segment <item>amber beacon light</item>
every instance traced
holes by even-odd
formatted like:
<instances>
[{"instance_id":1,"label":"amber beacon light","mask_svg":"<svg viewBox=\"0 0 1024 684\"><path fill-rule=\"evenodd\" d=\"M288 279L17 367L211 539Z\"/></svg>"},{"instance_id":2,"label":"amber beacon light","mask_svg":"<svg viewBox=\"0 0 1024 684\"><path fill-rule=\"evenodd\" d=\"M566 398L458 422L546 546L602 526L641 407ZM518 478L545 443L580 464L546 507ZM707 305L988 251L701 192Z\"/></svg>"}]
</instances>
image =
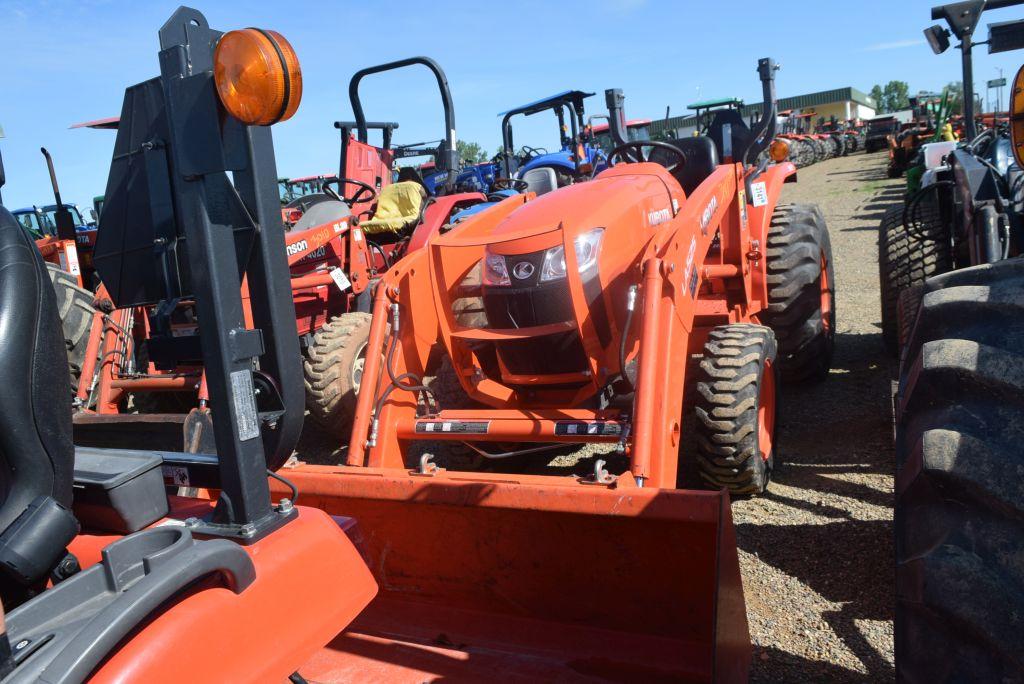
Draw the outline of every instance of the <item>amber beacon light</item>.
<instances>
[{"instance_id":1,"label":"amber beacon light","mask_svg":"<svg viewBox=\"0 0 1024 684\"><path fill-rule=\"evenodd\" d=\"M1010 127L1012 150L1018 165L1024 166L1024 65L1018 71L1014 79L1010 100Z\"/></svg>"},{"instance_id":2,"label":"amber beacon light","mask_svg":"<svg viewBox=\"0 0 1024 684\"><path fill-rule=\"evenodd\" d=\"M214 77L220 99L227 111L245 124L265 126L289 119L298 108L302 94L302 77L297 57L290 43L276 31L248 28L225 33L219 40L214 53Z\"/></svg>"}]
</instances>

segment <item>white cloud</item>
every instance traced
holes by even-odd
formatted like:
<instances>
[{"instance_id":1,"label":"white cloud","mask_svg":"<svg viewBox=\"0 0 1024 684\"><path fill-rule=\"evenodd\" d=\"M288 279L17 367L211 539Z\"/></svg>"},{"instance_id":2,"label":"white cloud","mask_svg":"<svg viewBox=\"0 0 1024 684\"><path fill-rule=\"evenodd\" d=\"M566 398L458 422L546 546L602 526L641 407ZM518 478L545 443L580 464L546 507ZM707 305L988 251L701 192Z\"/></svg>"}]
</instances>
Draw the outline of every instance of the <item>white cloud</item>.
<instances>
[{"instance_id":1,"label":"white cloud","mask_svg":"<svg viewBox=\"0 0 1024 684\"><path fill-rule=\"evenodd\" d=\"M908 39L910 40L905 40L874 44L863 48L863 51L882 51L916 46L925 44L925 39Z\"/></svg>"}]
</instances>

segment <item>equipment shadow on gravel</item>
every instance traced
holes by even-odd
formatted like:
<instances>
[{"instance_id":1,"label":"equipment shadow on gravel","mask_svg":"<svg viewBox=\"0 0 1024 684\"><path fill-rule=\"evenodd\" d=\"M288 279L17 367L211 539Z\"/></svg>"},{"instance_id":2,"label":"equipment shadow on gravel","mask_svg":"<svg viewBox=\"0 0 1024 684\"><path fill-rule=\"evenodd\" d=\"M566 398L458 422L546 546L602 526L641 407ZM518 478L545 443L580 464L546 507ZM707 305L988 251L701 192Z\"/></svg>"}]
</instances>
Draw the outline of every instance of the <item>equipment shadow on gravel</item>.
<instances>
[{"instance_id":1,"label":"equipment shadow on gravel","mask_svg":"<svg viewBox=\"0 0 1024 684\"><path fill-rule=\"evenodd\" d=\"M764 684L782 682L828 682L832 684L867 684L879 681L879 675L858 673L838 665L818 660L810 660L779 649L769 647L757 650L763 659L759 664L755 659L755 665L751 672L750 682L754 684ZM808 680L808 676L815 679Z\"/></svg>"},{"instance_id":2,"label":"equipment shadow on gravel","mask_svg":"<svg viewBox=\"0 0 1024 684\"><path fill-rule=\"evenodd\" d=\"M845 232L860 232L864 231L877 232L878 225L889 209L902 205L903 199L903 193L901 191L896 193L878 193L871 197L866 204L860 206L854 216L859 225L839 229Z\"/></svg>"},{"instance_id":3,"label":"equipment shadow on gravel","mask_svg":"<svg viewBox=\"0 0 1024 684\"><path fill-rule=\"evenodd\" d=\"M868 681L880 681L893 678L893 667L867 639L857 624L857 620L888 621L893 619L893 588L895 584L891 520L847 520L837 522L793 526L749 524L737 524L737 538L741 549L758 557L759 561L801 581L827 601L842 604L841 610L823 612L822 617L836 635L868 671ZM857 568L855 575L848 572L849 565Z\"/></svg>"},{"instance_id":4,"label":"equipment shadow on gravel","mask_svg":"<svg viewBox=\"0 0 1024 684\"><path fill-rule=\"evenodd\" d=\"M893 678L893 667L863 634L856 620L889 621L893 618L894 557L891 520L894 493L885 490L883 475L891 475L894 467L888 404L889 367L881 358L882 343L879 334L839 333L832 373L821 383L783 388L780 402L778 447L781 461L764 499L805 512L800 521L790 525L741 521L736 527L739 547L780 572L797 579L826 600L844 606L838 611L826 611L821 617L869 672L867 676L823 663L792 662L792 671L803 673L823 667L821 681L879 681ZM770 655L764 666L777 673L779 665ZM782 664L801 658L779 652ZM781 671L777 681L790 681ZM755 675L763 664L754 661Z\"/></svg>"}]
</instances>

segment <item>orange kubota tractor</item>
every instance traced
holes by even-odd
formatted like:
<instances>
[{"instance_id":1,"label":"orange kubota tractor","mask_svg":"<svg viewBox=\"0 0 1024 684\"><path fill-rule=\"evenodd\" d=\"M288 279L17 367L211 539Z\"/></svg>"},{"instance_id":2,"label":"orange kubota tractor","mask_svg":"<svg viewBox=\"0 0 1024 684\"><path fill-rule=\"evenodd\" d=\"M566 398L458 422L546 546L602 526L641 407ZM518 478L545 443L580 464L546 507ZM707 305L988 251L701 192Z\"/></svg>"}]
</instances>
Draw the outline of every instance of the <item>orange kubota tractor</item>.
<instances>
[{"instance_id":1,"label":"orange kubota tractor","mask_svg":"<svg viewBox=\"0 0 1024 684\"><path fill-rule=\"evenodd\" d=\"M210 397L224 408L217 425L216 501L168 496L161 470L172 471L185 454L75 448L71 440L71 414L57 305L40 252L8 211L0 206L0 350L0 477L0 590L5 614L0 622L0 678L5 684L103 682L303 682L299 673L377 592L375 583L351 538L354 521L295 504L296 495L272 505L267 476L293 448L303 416L302 380L291 297L278 283L289 280L269 124L292 116L302 94L299 67L290 45L275 32L247 29L224 34L211 30L200 13L181 7L161 29L160 76L126 90L127 124L117 138L133 147L113 160L106 199L122 208L137 237L178 239L188 244L187 254L134 249L127 235L97 243L96 264L105 282L112 282L123 306L143 304L152 290L168 287L197 301ZM247 275L254 304L251 322L244 319L240 280ZM170 281L162 268L178 268Z\"/></svg>"},{"instance_id":2,"label":"orange kubota tractor","mask_svg":"<svg viewBox=\"0 0 1024 684\"><path fill-rule=\"evenodd\" d=\"M776 391L780 378L807 379L827 373L834 339L834 297L829 236L817 208L777 205L782 184L796 173L779 144L770 151L777 163L751 164L774 137L774 62L765 58L758 65L766 102L758 129L752 132L735 112L720 112L704 137L665 142L626 141L621 91L607 91L616 144L612 166L587 183L562 188L538 198L527 192L463 222L390 268L377 287L364 373L345 465L289 464L284 470L309 503L332 513L348 512L360 521L364 554L381 587L378 597L305 673L317 679L395 678L432 679L744 681L749 666L750 648L728 490L755 493L765 489L775 457ZM501 469L454 470L431 460L439 444L469 446L486 462L513 463ZM568 446L608 451L576 471L549 459ZM453 405L427 377L448 366L462 392ZM676 488L681 472L697 469L714 491ZM189 481L205 487L204 456L185 465ZM684 428L685 411L694 415L693 431Z\"/></svg>"},{"instance_id":3,"label":"orange kubota tractor","mask_svg":"<svg viewBox=\"0 0 1024 684\"><path fill-rule=\"evenodd\" d=\"M425 439L475 443L610 443L629 456L629 471L619 474L620 485L674 488L682 470L695 466L705 481L743 494L764 491L772 465L777 377L821 377L829 368L834 340L834 298L829 237L819 210L806 206L777 206L781 185L795 174L791 163L750 165L774 134L771 120L754 133L727 109L710 126L709 135L669 142L619 140L610 168L589 184L530 201L530 195L508 199L501 207L431 241L427 250L392 267L377 290L369 346L364 378L376 390L360 395L347 464L407 467L411 444ZM447 356L464 393L480 408L446 411L422 380L432 356ZM697 434L681 434L684 396L692 385ZM684 438L696 442L696 463L680 462L679 445ZM765 59L759 65L769 108L774 66ZM607 91L612 121L622 122L621 92ZM774 158L784 159L785 144L775 144ZM483 457L510 457L478 449Z\"/></svg>"}]
</instances>

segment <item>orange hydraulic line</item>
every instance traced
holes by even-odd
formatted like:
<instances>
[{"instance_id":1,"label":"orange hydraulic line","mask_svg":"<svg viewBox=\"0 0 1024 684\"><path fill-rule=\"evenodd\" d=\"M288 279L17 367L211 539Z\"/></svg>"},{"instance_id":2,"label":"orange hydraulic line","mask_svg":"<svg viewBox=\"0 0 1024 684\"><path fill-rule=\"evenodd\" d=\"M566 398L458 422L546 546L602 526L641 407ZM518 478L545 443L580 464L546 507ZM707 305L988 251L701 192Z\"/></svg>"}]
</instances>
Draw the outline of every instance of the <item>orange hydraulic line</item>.
<instances>
[{"instance_id":1,"label":"orange hydraulic line","mask_svg":"<svg viewBox=\"0 0 1024 684\"><path fill-rule=\"evenodd\" d=\"M324 272L290 279L290 286L293 291L295 290L321 286L332 284L334 282L328 271Z\"/></svg>"},{"instance_id":2,"label":"orange hydraulic line","mask_svg":"<svg viewBox=\"0 0 1024 684\"><path fill-rule=\"evenodd\" d=\"M653 415L655 411L656 388L661 380L657 377L661 367L658 361L658 348L660 340L660 320L662 285L661 259L653 257L644 262L643 283L643 319L641 331L637 383L635 393L635 414L633 418L633 452L631 456L631 472L640 484L647 477L650 465L653 437Z\"/></svg>"},{"instance_id":3,"label":"orange hydraulic line","mask_svg":"<svg viewBox=\"0 0 1024 684\"><path fill-rule=\"evenodd\" d=\"M732 264L709 264L704 267L703 276L705 280L714 279L724 279L741 277L742 273L741 269L738 265Z\"/></svg>"},{"instance_id":4,"label":"orange hydraulic line","mask_svg":"<svg viewBox=\"0 0 1024 684\"><path fill-rule=\"evenodd\" d=\"M124 329L133 310L128 308L116 310L104 327L99 383L99 393L95 411L102 414L118 413L118 404L124 391L115 391L111 384L114 377L114 366L124 362L119 345L119 328ZM131 335L131 330L125 333Z\"/></svg>"},{"instance_id":5,"label":"orange hydraulic line","mask_svg":"<svg viewBox=\"0 0 1024 684\"><path fill-rule=\"evenodd\" d=\"M357 398L357 402L349 448L346 459L346 464L352 466L364 466L366 442L374 404L377 397L381 367L381 356L387 324L387 313L388 301L385 285L377 285L375 294L372 321L360 391Z\"/></svg>"},{"instance_id":6,"label":"orange hydraulic line","mask_svg":"<svg viewBox=\"0 0 1024 684\"><path fill-rule=\"evenodd\" d=\"M142 390L166 390L170 391L195 389L197 383L198 375L179 375L175 376L164 376L132 378L123 378L113 379L110 384L111 388L119 389Z\"/></svg>"},{"instance_id":7,"label":"orange hydraulic line","mask_svg":"<svg viewBox=\"0 0 1024 684\"><path fill-rule=\"evenodd\" d=\"M100 346L103 339L104 327L104 313L96 311L93 315L90 332L77 390L76 397L84 402L89 395L96 370L96 364L99 356Z\"/></svg>"}]
</instances>

